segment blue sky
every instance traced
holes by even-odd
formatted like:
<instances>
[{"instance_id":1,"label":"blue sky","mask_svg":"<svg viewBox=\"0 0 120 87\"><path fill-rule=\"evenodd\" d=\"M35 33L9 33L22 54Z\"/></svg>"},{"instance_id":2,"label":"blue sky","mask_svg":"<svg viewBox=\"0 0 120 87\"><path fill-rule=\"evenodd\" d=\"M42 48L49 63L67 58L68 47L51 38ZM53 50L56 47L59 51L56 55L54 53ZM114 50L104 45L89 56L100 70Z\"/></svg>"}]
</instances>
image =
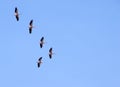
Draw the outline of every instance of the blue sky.
<instances>
[{"instance_id":1,"label":"blue sky","mask_svg":"<svg viewBox=\"0 0 120 87\"><path fill-rule=\"evenodd\" d=\"M0 24L1 28L0 35L0 87L44 87L103 87L120 87L120 0L34 0L28 1L14 0L16 1L10 0L0 0L0 20L1 18ZM29 34L28 29L28 24L31 19L33 19L33 24L34 26L32 34ZM14 8L17 7L19 11L20 15L20 20L17 22L14 15ZM39 39L44 35L46 43L42 49L39 46ZM50 60L48 56L48 51L50 47L53 47L54 54L52 59ZM37 68L36 62L41 55L43 58L41 68Z\"/></svg>"}]
</instances>

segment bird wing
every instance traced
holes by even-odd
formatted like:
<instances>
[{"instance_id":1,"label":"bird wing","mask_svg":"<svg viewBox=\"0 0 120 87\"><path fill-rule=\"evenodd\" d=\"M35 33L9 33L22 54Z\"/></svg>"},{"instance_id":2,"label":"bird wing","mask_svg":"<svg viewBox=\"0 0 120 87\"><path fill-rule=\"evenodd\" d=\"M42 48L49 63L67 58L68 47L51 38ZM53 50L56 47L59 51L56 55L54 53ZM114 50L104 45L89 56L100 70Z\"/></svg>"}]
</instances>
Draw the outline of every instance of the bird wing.
<instances>
[{"instance_id":1,"label":"bird wing","mask_svg":"<svg viewBox=\"0 0 120 87\"><path fill-rule=\"evenodd\" d=\"M17 7L15 7L15 13L19 12L18 11Z\"/></svg>"},{"instance_id":2,"label":"bird wing","mask_svg":"<svg viewBox=\"0 0 120 87\"><path fill-rule=\"evenodd\" d=\"M33 21L32 19L29 24L32 25Z\"/></svg>"},{"instance_id":3,"label":"bird wing","mask_svg":"<svg viewBox=\"0 0 120 87\"><path fill-rule=\"evenodd\" d=\"M43 46L43 44L41 42L40 45L41 49Z\"/></svg>"},{"instance_id":4,"label":"bird wing","mask_svg":"<svg viewBox=\"0 0 120 87\"><path fill-rule=\"evenodd\" d=\"M40 67L40 63L38 61L37 66L38 64L38 69Z\"/></svg>"},{"instance_id":5,"label":"bird wing","mask_svg":"<svg viewBox=\"0 0 120 87\"><path fill-rule=\"evenodd\" d=\"M42 37L40 41L43 41L44 39L44 37Z\"/></svg>"},{"instance_id":6,"label":"bird wing","mask_svg":"<svg viewBox=\"0 0 120 87\"><path fill-rule=\"evenodd\" d=\"M50 47L49 52L52 52L52 48L51 49Z\"/></svg>"},{"instance_id":7,"label":"bird wing","mask_svg":"<svg viewBox=\"0 0 120 87\"><path fill-rule=\"evenodd\" d=\"M17 21L19 21L19 16L16 16Z\"/></svg>"},{"instance_id":8,"label":"bird wing","mask_svg":"<svg viewBox=\"0 0 120 87\"><path fill-rule=\"evenodd\" d=\"M50 60L52 57L52 55L50 53L49 56Z\"/></svg>"},{"instance_id":9,"label":"bird wing","mask_svg":"<svg viewBox=\"0 0 120 87\"><path fill-rule=\"evenodd\" d=\"M41 57L37 60L40 61L42 60L42 57Z\"/></svg>"},{"instance_id":10,"label":"bird wing","mask_svg":"<svg viewBox=\"0 0 120 87\"><path fill-rule=\"evenodd\" d=\"M32 28L29 28L29 32L31 35L32 31Z\"/></svg>"}]
</instances>

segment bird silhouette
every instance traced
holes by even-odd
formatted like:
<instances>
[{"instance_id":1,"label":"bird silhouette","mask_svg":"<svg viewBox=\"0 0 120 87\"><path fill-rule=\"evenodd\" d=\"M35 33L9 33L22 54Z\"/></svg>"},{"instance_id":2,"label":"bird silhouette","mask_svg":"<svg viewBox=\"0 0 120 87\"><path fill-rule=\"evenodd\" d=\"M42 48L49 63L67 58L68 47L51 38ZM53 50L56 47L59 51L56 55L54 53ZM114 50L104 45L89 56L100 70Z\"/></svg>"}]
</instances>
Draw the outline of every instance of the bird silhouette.
<instances>
[{"instance_id":1,"label":"bird silhouette","mask_svg":"<svg viewBox=\"0 0 120 87\"><path fill-rule=\"evenodd\" d=\"M38 60L37 64L38 68L39 68L42 62L42 58L41 56Z\"/></svg>"},{"instance_id":2,"label":"bird silhouette","mask_svg":"<svg viewBox=\"0 0 120 87\"><path fill-rule=\"evenodd\" d=\"M33 25L33 20L31 20L29 24L29 32L31 35L32 31Z\"/></svg>"},{"instance_id":3,"label":"bird silhouette","mask_svg":"<svg viewBox=\"0 0 120 87\"><path fill-rule=\"evenodd\" d=\"M15 16L17 21L19 21L19 15L17 7L15 7Z\"/></svg>"},{"instance_id":4,"label":"bird silhouette","mask_svg":"<svg viewBox=\"0 0 120 87\"><path fill-rule=\"evenodd\" d=\"M52 49L51 47L49 50L49 58L51 59L53 54Z\"/></svg>"},{"instance_id":5,"label":"bird silhouette","mask_svg":"<svg viewBox=\"0 0 120 87\"><path fill-rule=\"evenodd\" d=\"M43 36L40 40L40 48L42 48L44 43L44 38Z\"/></svg>"}]
</instances>

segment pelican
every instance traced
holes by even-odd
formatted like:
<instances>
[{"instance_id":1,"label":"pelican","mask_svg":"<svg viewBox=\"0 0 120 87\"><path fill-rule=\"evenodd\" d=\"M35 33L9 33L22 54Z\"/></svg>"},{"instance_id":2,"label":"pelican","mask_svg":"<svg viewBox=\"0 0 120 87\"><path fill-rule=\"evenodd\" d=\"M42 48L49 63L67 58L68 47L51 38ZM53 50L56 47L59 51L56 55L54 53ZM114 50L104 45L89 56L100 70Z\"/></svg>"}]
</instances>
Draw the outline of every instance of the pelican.
<instances>
[{"instance_id":1,"label":"pelican","mask_svg":"<svg viewBox=\"0 0 120 87\"><path fill-rule=\"evenodd\" d=\"M33 25L33 20L31 20L29 24L29 32L31 35L32 31Z\"/></svg>"},{"instance_id":2,"label":"pelican","mask_svg":"<svg viewBox=\"0 0 120 87\"><path fill-rule=\"evenodd\" d=\"M42 62L42 58L41 56L38 60L37 64L38 68L39 68Z\"/></svg>"},{"instance_id":3,"label":"pelican","mask_svg":"<svg viewBox=\"0 0 120 87\"><path fill-rule=\"evenodd\" d=\"M51 47L49 50L49 58L51 59L53 54L52 49Z\"/></svg>"},{"instance_id":4,"label":"pelican","mask_svg":"<svg viewBox=\"0 0 120 87\"><path fill-rule=\"evenodd\" d=\"M17 21L19 21L19 15L17 7L15 7L15 16Z\"/></svg>"},{"instance_id":5,"label":"pelican","mask_svg":"<svg viewBox=\"0 0 120 87\"><path fill-rule=\"evenodd\" d=\"M44 38L43 36L40 40L40 46L42 49L44 42Z\"/></svg>"}]
</instances>

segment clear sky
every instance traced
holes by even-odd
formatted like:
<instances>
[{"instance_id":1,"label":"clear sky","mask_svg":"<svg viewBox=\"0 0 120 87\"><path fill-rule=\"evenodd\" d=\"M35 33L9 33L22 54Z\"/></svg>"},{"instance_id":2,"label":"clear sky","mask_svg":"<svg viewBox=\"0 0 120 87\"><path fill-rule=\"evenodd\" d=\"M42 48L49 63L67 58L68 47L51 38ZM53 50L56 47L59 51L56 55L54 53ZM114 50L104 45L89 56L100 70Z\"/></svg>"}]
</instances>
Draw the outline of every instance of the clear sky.
<instances>
[{"instance_id":1,"label":"clear sky","mask_svg":"<svg viewBox=\"0 0 120 87\"><path fill-rule=\"evenodd\" d=\"M0 87L120 87L120 0L1 0L0 3ZM29 34L28 29L28 24L31 19L33 19L33 24L34 26L32 34ZM20 14L20 20L17 22L14 15L14 10L16 6ZM43 35L46 43L42 49L39 46L39 40ZM49 59L48 54L49 47L53 47L54 54L52 59ZM39 57L43 56L42 62L43 62L40 68L38 68L36 63Z\"/></svg>"}]
</instances>

